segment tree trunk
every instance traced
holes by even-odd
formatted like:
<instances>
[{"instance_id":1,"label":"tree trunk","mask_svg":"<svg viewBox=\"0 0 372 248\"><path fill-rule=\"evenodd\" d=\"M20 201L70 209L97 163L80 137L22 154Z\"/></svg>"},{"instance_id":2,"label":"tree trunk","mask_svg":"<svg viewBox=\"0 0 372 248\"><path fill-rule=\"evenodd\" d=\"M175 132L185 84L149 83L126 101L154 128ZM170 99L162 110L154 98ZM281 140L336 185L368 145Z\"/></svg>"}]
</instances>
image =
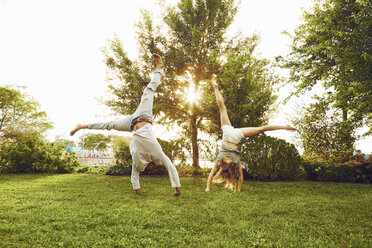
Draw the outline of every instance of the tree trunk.
<instances>
[{"instance_id":1,"label":"tree trunk","mask_svg":"<svg viewBox=\"0 0 372 248\"><path fill-rule=\"evenodd\" d=\"M354 142L355 142L352 136L353 128L350 128L349 124L347 123L348 119L348 114L347 109L343 108L342 109L343 127L343 134L344 148L344 152L352 152L354 149Z\"/></svg>"},{"instance_id":2,"label":"tree trunk","mask_svg":"<svg viewBox=\"0 0 372 248\"><path fill-rule=\"evenodd\" d=\"M4 122L7 115L5 114L1 120L0 123L0 131L2 129L3 125Z\"/></svg>"},{"instance_id":3,"label":"tree trunk","mask_svg":"<svg viewBox=\"0 0 372 248\"><path fill-rule=\"evenodd\" d=\"M191 133L192 143L193 162L192 165L193 167L198 169L200 168L199 161L199 154L198 139L198 135L197 118L195 112L196 106L195 101L192 106L192 113L193 113L191 117L191 129L192 135ZM200 80L199 77L200 73L197 72L195 76L195 81L194 81L196 90L198 88Z\"/></svg>"},{"instance_id":4,"label":"tree trunk","mask_svg":"<svg viewBox=\"0 0 372 248\"><path fill-rule=\"evenodd\" d=\"M195 168L200 168L199 162L199 158L198 141L197 143L198 135L198 131L196 123L196 117L194 114L191 118L191 132L192 138L191 136L192 146L192 151L193 161L192 166Z\"/></svg>"},{"instance_id":5,"label":"tree trunk","mask_svg":"<svg viewBox=\"0 0 372 248\"><path fill-rule=\"evenodd\" d=\"M342 108L343 121L346 122L348 118L347 110L344 108Z\"/></svg>"}]
</instances>

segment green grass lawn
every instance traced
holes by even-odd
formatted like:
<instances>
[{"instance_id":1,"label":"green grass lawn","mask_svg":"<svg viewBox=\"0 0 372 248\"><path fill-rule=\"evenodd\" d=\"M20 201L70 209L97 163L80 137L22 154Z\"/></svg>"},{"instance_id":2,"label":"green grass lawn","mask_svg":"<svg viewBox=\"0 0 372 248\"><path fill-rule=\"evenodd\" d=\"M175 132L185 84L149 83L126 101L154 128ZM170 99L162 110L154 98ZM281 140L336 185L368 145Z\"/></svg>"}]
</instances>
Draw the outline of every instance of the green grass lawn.
<instances>
[{"instance_id":1,"label":"green grass lawn","mask_svg":"<svg viewBox=\"0 0 372 248\"><path fill-rule=\"evenodd\" d=\"M211 192L204 193L206 178L181 178L182 192L181 197L171 197L172 189L168 178L141 177L142 196L133 194L129 177L119 177L99 175L69 174L58 175L50 174L34 174L32 175L0 175L0 247L372 247L372 185L332 183L300 182L245 182L242 193L232 193L214 185Z\"/></svg>"}]
</instances>

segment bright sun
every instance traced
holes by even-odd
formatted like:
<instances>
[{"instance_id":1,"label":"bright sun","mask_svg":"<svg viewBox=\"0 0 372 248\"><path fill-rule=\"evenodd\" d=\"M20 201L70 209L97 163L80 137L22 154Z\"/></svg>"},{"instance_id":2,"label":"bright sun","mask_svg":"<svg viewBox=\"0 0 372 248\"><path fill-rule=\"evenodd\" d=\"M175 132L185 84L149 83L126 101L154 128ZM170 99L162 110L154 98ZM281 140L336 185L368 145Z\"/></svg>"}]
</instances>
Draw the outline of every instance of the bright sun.
<instances>
[{"instance_id":1,"label":"bright sun","mask_svg":"<svg viewBox=\"0 0 372 248\"><path fill-rule=\"evenodd\" d=\"M200 97L199 93L195 90L195 85L192 85L187 88L186 88L185 92L186 100L191 103L197 102L198 101Z\"/></svg>"},{"instance_id":2,"label":"bright sun","mask_svg":"<svg viewBox=\"0 0 372 248\"><path fill-rule=\"evenodd\" d=\"M189 87L185 88L183 92L178 92L178 94L182 94L183 95L185 100L190 103L194 103L198 101L200 98L200 94L197 89L194 83L193 84L193 79L191 73L188 71L186 71L186 75L179 77L179 80L188 82L189 83Z\"/></svg>"}]
</instances>

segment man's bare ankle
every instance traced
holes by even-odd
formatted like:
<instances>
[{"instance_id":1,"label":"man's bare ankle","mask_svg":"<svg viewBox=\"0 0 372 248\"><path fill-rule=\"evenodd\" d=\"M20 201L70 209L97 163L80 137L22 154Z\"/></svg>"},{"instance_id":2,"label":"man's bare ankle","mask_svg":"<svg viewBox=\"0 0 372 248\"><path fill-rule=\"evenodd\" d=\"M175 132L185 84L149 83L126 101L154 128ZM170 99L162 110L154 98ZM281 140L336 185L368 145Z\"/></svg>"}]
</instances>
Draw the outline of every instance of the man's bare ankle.
<instances>
[{"instance_id":1,"label":"man's bare ankle","mask_svg":"<svg viewBox=\"0 0 372 248\"><path fill-rule=\"evenodd\" d=\"M172 196L178 196L182 193L177 191L173 193Z\"/></svg>"},{"instance_id":2,"label":"man's bare ankle","mask_svg":"<svg viewBox=\"0 0 372 248\"><path fill-rule=\"evenodd\" d=\"M181 188L179 187L174 188L177 190L171 195L174 196L179 196L181 193Z\"/></svg>"}]
</instances>

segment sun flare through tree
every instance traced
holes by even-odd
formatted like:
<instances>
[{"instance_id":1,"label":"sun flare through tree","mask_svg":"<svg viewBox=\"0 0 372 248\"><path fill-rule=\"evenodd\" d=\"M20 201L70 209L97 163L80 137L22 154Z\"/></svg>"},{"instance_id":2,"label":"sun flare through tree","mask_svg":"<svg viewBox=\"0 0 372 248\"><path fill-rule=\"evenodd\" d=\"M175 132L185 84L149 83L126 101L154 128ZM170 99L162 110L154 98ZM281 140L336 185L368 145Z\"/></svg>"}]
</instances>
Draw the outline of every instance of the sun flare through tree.
<instances>
[{"instance_id":1,"label":"sun flare through tree","mask_svg":"<svg viewBox=\"0 0 372 248\"><path fill-rule=\"evenodd\" d=\"M177 77L178 80L183 82L185 85L186 86L183 91L177 91L177 94L182 97L180 98L190 104L192 104L198 102L200 99L201 98L200 87L196 87L195 83L190 72L188 71L186 71L186 72L184 75Z\"/></svg>"},{"instance_id":2,"label":"sun flare through tree","mask_svg":"<svg viewBox=\"0 0 372 248\"><path fill-rule=\"evenodd\" d=\"M162 78L162 85L158 91L153 110L154 116L159 117L159 122L176 124L181 129L177 139L192 155L192 166L200 169L199 160L200 151L214 156L215 151L210 149L211 145L202 145L199 132L209 133L211 139L217 139L221 133L219 115L210 81L212 75L215 74L219 81L232 124L236 126L259 126L266 123L268 114L275 99L271 86L279 81L270 68L268 60L257 58L253 55L259 41L259 36L244 37L240 34L228 39L225 34L239 8L239 1L227 0L203 0L199 1L179 0L177 4L168 6L162 16L162 25L156 25L150 11L142 11L142 17L138 23L137 39L140 47L138 61L131 61L128 57L122 44L117 36L104 51L106 64L109 69L108 81L118 79L122 82L119 86L109 85L110 90L116 98L106 101L107 105L120 114L131 114L138 105L142 91L149 79L146 75L151 74L152 53L160 54L165 61L164 74Z\"/></svg>"}]
</instances>

